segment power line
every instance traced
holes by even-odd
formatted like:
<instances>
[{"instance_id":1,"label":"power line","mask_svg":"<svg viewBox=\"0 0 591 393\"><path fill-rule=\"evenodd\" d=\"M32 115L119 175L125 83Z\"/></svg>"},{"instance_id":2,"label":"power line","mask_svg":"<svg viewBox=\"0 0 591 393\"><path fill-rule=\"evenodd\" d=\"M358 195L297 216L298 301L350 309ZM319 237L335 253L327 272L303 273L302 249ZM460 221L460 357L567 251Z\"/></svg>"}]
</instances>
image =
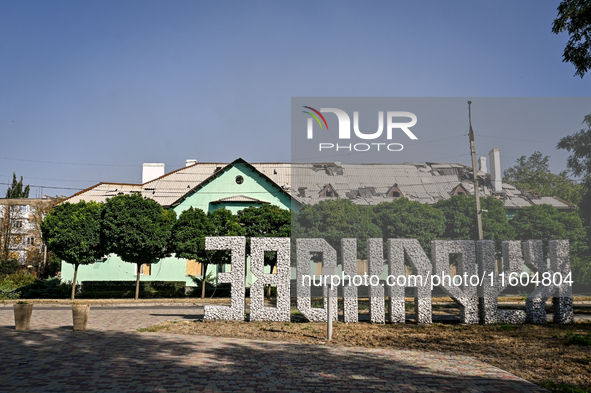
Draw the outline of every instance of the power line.
<instances>
[{"instance_id":1,"label":"power line","mask_svg":"<svg viewBox=\"0 0 591 393\"><path fill-rule=\"evenodd\" d=\"M53 164L70 165L74 165L97 166L120 167L124 166L129 167L138 166L136 165L111 164L98 164L84 163L62 162L47 161L37 160L24 159L14 158L0 157L0 159L4 160L21 161L27 162L48 163Z\"/></svg>"},{"instance_id":2,"label":"power line","mask_svg":"<svg viewBox=\"0 0 591 393\"><path fill-rule=\"evenodd\" d=\"M54 181L74 182L84 182L95 183L99 183L102 181L92 180L79 180L61 179L41 178L26 176L27 179L43 180ZM0 177L12 177L12 175L0 175Z\"/></svg>"},{"instance_id":3,"label":"power line","mask_svg":"<svg viewBox=\"0 0 591 393\"><path fill-rule=\"evenodd\" d=\"M76 190L81 191L79 190L83 190L86 188L78 188L60 187L45 186L31 185L27 185L30 187L40 188L59 189L65 189ZM12 183L0 183L0 184L7 185L12 185Z\"/></svg>"},{"instance_id":4,"label":"power line","mask_svg":"<svg viewBox=\"0 0 591 393\"><path fill-rule=\"evenodd\" d=\"M519 141L532 142L537 143L556 144L556 142L552 142L536 140L521 139L515 138L503 137L497 136L493 136L478 134L474 134L481 137L500 139L503 139Z\"/></svg>"}]
</instances>

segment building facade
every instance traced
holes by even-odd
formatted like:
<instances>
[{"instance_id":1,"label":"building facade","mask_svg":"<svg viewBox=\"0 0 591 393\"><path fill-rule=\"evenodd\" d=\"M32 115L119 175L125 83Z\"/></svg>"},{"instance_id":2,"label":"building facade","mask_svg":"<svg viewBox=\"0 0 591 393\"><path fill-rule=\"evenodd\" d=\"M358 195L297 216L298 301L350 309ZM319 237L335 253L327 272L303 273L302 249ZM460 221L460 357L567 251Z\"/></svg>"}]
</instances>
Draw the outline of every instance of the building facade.
<instances>
[{"instance_id":1,"label":"building facade","mask_svg":"<svg viewBox=\"0 0 591 393\"><path fill-rule=\"evenodd\" d=\"M39 267L43 261L44 251L40 228L40 223L56 200L52 198L47 197L43 198L7 198L0 199L0 259L17 259L21 265L31 267Z\"/></svg>"}]
</instances>

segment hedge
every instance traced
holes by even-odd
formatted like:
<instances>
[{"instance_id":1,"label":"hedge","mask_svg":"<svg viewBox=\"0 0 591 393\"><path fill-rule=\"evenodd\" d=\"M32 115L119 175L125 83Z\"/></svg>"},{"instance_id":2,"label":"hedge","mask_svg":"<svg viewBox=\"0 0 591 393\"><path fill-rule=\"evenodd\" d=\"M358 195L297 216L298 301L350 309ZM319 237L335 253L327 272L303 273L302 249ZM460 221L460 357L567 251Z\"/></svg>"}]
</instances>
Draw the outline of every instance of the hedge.
<instances>
[{"instance_id":1,"label":"hedge","mask_svg":"<svg viewBox=\"0 0 591 393\"><path fill-rule=\"evenodd\" d=\"M79 298L133 298L135 295L136 285L136 281L83 281L81 284L81 290ZM162 298L185 297L185 293L186 281L140 281L139 294L140 298Z\"/></svg>"}]
</instances>

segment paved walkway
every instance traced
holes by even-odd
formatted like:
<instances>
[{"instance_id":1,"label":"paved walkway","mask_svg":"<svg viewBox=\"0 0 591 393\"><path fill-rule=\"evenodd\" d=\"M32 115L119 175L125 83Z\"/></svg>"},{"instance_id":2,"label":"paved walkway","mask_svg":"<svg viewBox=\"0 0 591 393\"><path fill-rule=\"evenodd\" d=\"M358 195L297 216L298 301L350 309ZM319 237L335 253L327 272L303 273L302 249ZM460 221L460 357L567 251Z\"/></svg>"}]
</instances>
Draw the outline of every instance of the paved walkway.
<instances>
[{"instance_id":1,"label":"paved walkway","mask_svg":"<svg viewBox=\"0 0 591 393\"><path fill-rule=\"evenodd\" d=\"M13 311L9 308L0 309L0 355L3 361L0 370L0 392L195 392L319 392L334 391L369 392L378 391L403 392L545 392L541 388L497 368L468 357L419 352L288 344L224 338L172 335L157 333L137 333L135 329L165 320L195 318L202 313L202 309L158 307L92 309L87 332L71 331L71 308L38 308L33 311L31 331L14 331Z\"/></svg>"}]
</instances>

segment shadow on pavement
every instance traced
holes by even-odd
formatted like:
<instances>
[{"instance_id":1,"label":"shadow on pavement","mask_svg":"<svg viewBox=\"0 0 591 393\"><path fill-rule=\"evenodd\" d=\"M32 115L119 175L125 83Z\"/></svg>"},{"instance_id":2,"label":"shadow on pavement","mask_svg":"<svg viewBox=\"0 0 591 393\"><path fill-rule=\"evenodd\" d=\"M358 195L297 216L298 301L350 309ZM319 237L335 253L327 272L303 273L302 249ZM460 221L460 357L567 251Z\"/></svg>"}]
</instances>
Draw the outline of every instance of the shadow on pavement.
<instances>
[{"instance_id":1,"label":"shadow on pavement","mask_svg":"<svg viewBox=\"0 0 591 393\"><path fill-rule=\"evenodd\" d=\"M0 373L0 392L54 391L65 392L77 392L94 390L163 392L196 391L325 391L376 390L399 391L489 391L495 389L504 392L541 392L546 390L468 357L448 357L441 354L262 342L224 338L187 336L157 333L91 331L75 332L69 327L28 331L15 331L13 327L0 327L0 351L4 361Z\"/></svg>"}]
</instances>

